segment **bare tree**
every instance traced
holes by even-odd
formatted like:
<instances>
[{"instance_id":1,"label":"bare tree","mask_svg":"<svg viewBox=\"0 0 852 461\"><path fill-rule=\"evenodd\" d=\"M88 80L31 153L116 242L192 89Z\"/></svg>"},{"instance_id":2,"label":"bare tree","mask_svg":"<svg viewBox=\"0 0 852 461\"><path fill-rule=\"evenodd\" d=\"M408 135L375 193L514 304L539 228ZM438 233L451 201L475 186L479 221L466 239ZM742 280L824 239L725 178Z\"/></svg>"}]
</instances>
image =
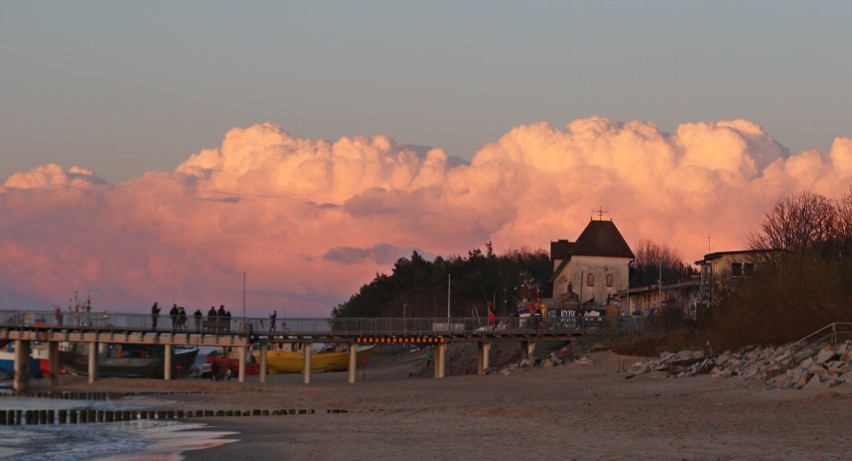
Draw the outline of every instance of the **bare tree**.
<instances>
[{"instance_id":1,"label":"bare tree","mask_svg":"<svg viewBox=\"0 0 852 461\"><path fill-rule=\"evenodd\" d=\"M630 286L642 286L659 281L660 271L664 280L676 280L690 274L691 268L682 261L682 256L679 250L672 248L665 244L659 244L647 239L643 239L637 244L630 280Z\"/></svg>"},{"instance_id":2,"label":"bare tree","mask_svg":"<svg viewBox=\"0 0 852 461\"><path fill-rule=\"evenodd\" d=\"M783 250L795 253L812 250L836 238L838 231L839 222L837 209L832 201L824 196L805 191L787 197L779 201L770 211L765 214L761 227L761 233L751 235L749 239L750 248L760 250Z\"/></svg>"},{"instance_id":3,"label":"bare tree","mask_svg":"<svg viewBox=\"0 0 852 461\"><path fill-rule=\"evenodd\" d=\"M837 211L837 230L839 239L847 243L848 244L852 239L852 186L845 196L844 194L841 198L837 199L835 204Z\"/></svg>"},{"instance_id":4,"label":"bare tree","mask_svg":"<svg viewBox=\"0 0 852 461\"><path fill-rule=\"evenodd\" d=\"M648 239L642 239L638 243L634 261L634 266L653 266L674 269L681 269L684 265L682 256L679 250L672 248L665 244L660 244Z\"/></svg>"}]
</instances>

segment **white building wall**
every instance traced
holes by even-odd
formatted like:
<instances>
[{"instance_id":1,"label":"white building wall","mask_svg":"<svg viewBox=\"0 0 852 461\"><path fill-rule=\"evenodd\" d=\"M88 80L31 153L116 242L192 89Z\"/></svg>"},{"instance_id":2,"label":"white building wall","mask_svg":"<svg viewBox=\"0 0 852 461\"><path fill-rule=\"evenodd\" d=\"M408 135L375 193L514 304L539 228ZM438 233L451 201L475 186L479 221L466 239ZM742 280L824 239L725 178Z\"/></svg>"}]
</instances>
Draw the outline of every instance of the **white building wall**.
<instances>
[{"instance_id":1,"label":"white building wall","mask_svg":"<svg viewBox=\"0 0 852 461\"><path fill-rule=\"evenodd\" d=\"M558 298L566 293L570 282L573 287L573 291L580 296L580 301L584 302L593 298L597 301L605 301L611 295L615 295L618 291L627 289L629 273L628 266L629 258L621 258L594 256L573 256L562 272L554 281L553 288L553 297ZM612 285L607 287L607 278L610 274L612 278ZM589 274L593 275L593 284L589 286Z\"/></svg>"}]
</instances>

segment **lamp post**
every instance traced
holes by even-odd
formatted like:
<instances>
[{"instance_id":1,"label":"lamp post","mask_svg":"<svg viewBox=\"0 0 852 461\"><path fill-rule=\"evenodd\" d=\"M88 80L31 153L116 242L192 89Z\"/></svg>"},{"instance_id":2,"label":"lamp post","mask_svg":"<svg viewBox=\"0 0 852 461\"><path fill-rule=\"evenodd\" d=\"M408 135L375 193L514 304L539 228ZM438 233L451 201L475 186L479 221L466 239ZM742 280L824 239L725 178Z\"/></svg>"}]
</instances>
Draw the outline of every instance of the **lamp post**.
<instances>
[{"instance_id":1,"label":"lamp post","mask_svg":"<svg viewBox=\"0 0 852 461\"><path fill-rule=\"evenodd\" d=\"M407 303L403 303L403 329L404 333L407 332L406 310Z\"/></svg>"},{"instance_id":2,"label":"lamp post","mask_svg":"<svg viewBox=\"0 0 852 461\"><path fill-rule=\"evenodd\" d=\"M243 325L244 331L247 331L246 320L246 274L247 273L243 272Z\"/></svg>"},{"instance_id":3,"label":"lamp post","mask_svg":"<svg viewBox=\"0 0 852 461\"><path fill-rule=\"evenodd\" d=\"M449 332L450 326L450 314L451 300L450 296L451 280L451 274L448 274L448 292L447 299L448 297L447 304L447 328Z\"/></svg>"}]
</instances>

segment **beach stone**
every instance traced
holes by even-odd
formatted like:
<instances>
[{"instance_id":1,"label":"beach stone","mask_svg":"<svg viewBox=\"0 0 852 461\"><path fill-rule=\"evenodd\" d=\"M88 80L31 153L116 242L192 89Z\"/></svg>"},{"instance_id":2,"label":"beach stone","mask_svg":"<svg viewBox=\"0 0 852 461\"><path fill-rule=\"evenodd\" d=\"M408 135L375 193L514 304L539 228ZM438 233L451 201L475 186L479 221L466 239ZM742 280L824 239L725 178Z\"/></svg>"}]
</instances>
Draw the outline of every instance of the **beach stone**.
<instances>
[{"instance_id":1,"label":"beach stone","mask_svg":"<svg viewBox=\"0 0 852 461\"><path fill-rule=\"evenodd\" d=\"M574 363L583 364L593 364L594 360L587 356L583 356L574 361L576 362Z\"/></svg>"},{"instance_id":2,"label":"beach stone","mask_svg":"<svg viewBox=\"0 0 852 461\"><path fill-rule=\"evenodd\" d=\"M793 355L793 359L797 362L801 362L808 358L809 358L814 355L814 351L810 348L806 348L801 350L794 353Z\"/></svg>"},{"instance_id":3,"label":"beach stone","mask_svg":"<svg viewBox=\"0 0 852 461\"><path fill-rule=\"evenodd\" d=\"M785 375L779 375L769 379L766 383L774 388L784 388L789 385L789 381Z\"/></svg>"},{"instance_id":4,"label":"beach stone","mask_svg":"<svg viewBox=\"0 0 852 461\"><path fill-rule=\"evenodd\" d=\"M808 357L800 362L799 366L805 370L809 370L814 366L814 362L812 358Z\"/></svg>"},{"instance_id":5,"label":"beach stone","mask_svg":"<svg viewBox=\"0 0 852 461\"><path fill-rule=\"evenodd\" d=\"M805 384L804 389L823 389L828 388L827 383L822 380L818 375L813 375L813 377Z\"/></svg>"},{"instance_id":6,"label":"beach stone","mask_svg":"<svg viewBox=\"0 0 852 461\"><path fill-rule=\"evenodd\" d=\"M807 371L805 371L800 378L799 378L794 387L797 389L801 389L805 387L809 382L814 375L811 373Z\"/></svg>"},{"instance_id":7,"label":"beach stone","mask_svg":"<svg viewBox=\"0 0 852 461\"><path fill-rule=\"evenodd\" d=\"M771 379L780 376L786 380L786 370L781 366L776 364L771 366L764 370L764 375L766 379Z\"/></svg>"},{"instance_id":8,"label":"beach stone","mask_svg":"<svg viewBox=\"0 0 852 461\"><path fill-rule=\"evenodd\" d=\"M814 362L817 364L822 365L835 357L836 353L835 349L832 346L828 346L823 349L818 353Z\"/></svg>"},{"instance_id":9,"label":"beach stone","mask_svg":"<svg viewBox=\"0 0 852 461\"><path fill-rule=\"evenodd\" d=\"M714 372L711 376L714 378L728 378L732 376L733 374L732 370L728 369L722 369L716 372Z\"/></svg>"},{"instance_id":10,"label":"beach stone","mask_svg":"<svg viewBox=\"0 0 852 461\"><path fill-rule=\"evenodd\" d=\"M508 368L503 368L500 372L501 375L506 376L511 375L512 373L511 369L507 367Z\"/></svg>"}]
</instances>

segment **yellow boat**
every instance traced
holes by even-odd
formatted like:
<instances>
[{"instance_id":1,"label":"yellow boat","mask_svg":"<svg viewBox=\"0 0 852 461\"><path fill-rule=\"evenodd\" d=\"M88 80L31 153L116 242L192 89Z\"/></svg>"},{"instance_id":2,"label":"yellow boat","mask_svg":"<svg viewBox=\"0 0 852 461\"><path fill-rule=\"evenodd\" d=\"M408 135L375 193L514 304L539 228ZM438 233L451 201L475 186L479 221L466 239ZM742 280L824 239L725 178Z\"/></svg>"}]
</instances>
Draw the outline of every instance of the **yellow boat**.
<instances>
[{"instance_id":1,"label":"yellow boat","mask_svg":"<svg viewBox=\"0 0 852 461\"><path fill-rule=\"evenodd\" d=\"M267 365L269 374L300 373L304 372L304 351L284 350L267 350ZM329 351L311 351L311 372L344 371L348 370L349 360L349 350L336 350ZM356 354L356 361L357 367L365 366L375 347L371 346L358 346ZM257 362L260 362L259 351L255 350L252 354Z\"/></svg>"}]
</instances>

